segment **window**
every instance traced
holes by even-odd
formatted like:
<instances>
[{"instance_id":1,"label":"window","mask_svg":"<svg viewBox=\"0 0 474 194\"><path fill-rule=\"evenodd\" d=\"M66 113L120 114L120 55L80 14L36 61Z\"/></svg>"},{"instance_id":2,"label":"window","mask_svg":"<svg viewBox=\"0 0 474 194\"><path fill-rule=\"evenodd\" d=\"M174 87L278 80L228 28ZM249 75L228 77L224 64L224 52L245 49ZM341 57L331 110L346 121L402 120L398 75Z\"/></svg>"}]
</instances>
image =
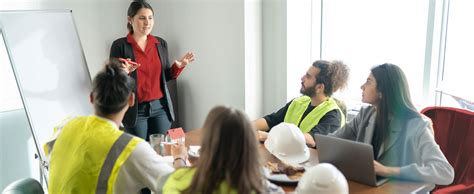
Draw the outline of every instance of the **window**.
<instances>
[{"instance_id":1,"label":"window","mask_svg":"<svg viewBox=\"0 0 474 194\"><path fill-rule=\"evenodd\" d=\"M474 66L472 63L472 53L474 53L474 28L472 25L472 18L474 18L474 12L471 11L474 9L474 1L470 0L458 0L454 1L450 1L447 28L443 77L438 90L444 92L441 96L441 105L446 106L459 107L474 110L474 106L468 102L474 102L474 91L471 86L474 82Z\"/></svg>"},{"instance_id":2,"label":"window","mask_svg":"<svg viewBox=\"0 0 474 194\"><path fill-rule=\"evenodd\" d=\"M429 3L429 0L417 1L405 0L391 1L369 0L360 1L346 0L332 0L323 2L322 27L322 43L321 47L322 59L329 60L341 60L351 68L349 86L342 92L335 94L345 100L349 109L361 101L361 86L369 75L371 67L385 63L392 63L402 68L408 79L412 99L417 106L423 105L423 76Z\"/></svg>"}]
</instances>

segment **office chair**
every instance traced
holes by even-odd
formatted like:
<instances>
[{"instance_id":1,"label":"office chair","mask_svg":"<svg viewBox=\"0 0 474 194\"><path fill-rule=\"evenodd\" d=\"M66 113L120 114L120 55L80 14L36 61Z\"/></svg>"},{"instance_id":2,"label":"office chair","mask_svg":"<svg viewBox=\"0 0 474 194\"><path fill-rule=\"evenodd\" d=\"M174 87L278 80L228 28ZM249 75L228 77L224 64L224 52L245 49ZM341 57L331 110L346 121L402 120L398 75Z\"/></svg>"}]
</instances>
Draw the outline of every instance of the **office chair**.
<instances>
[{"instance_id":1,"label":"office chair","mask_svg":"<svg viewBox=\"0 0 474 194\"><path fill-rule=\"evenodd\" d=\"M465 185L470 185L474 184L474 112L469 111L464 109L460 109L451 107L427 107L420 112L432 120L433 124L435 140L439 145L441 150L446 157L449 163L453 166L455 173L455 177L453 183L447 186L438 186L434 189L446 188L445 187L462 184Z\"/></svg>"},{"instance_id":2,"label":"office chair","mask_svg":"<svg viewBox=\"0 0 474 194\"><path fill-rule=\"evenodd\" d=\"M41 184L36 180L32 178L25 178L13 182L11 183L3 190L2 194L44 194L44 192Z\"/></svg>"}]
</instances>

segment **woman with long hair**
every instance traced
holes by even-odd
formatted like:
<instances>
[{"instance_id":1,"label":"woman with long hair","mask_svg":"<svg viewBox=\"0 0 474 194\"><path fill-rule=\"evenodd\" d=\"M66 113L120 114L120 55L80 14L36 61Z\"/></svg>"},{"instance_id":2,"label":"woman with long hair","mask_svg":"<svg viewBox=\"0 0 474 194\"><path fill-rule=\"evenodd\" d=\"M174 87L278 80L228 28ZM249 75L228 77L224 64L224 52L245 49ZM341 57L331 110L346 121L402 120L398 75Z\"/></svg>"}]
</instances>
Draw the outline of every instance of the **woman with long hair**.
<instances>
[{"instance_id":1,"label":"woman with long hair","mask_svg":"<svg viewBox=\"0 0 474 194\"><path fill-rule=\"evenodd\" d=\"M182 168L173 173L168 179L164 186L163 193L187 193L191 194L198 193L264 193L271 191L283 191L266 181L262 171L262 164L259 155L258 144L255 133L250 122L242 112L232 108L219 106L212 109L206 119L202 131L202 142L199 159L194 167L190 168Z\"/></svg>"},{"instance_id":2,"label":"woman with long hair","mask_svg":"<svg viewBox=\"0 0 474 194\"><path fill-rule=\"evenodd\" d=\"M444 156L435 140L431 120L418 112L412 103L406 78L403 72L398 66L388 63L372 67L371 72L366 81L361 87L363 91L362 96L362 102L372 105L368 107L362 108L357 117L345 126L331 135L356 141L367 143L372 145L375 159L374 164L375 173L380 176L427 182L444 185L450 184L453 180L454 176L454 172L452 167Z\"/></svg>"},{"instance_id":3,"label":"woman with long hair","mask_svg":"<svg viewBox=\"0 0 474 194\"><path fill-rule=\"evenodd\" d=\"M133 0L130 5L127 12L128 18L127 27L129 31L126 37L120 38L116 40L112 43L110 54L110 58L121 58L129 74L136 82L136 95L135 106L130 107L123 120L126 132L147 140L150 134L160 133L164 134L171 128L171 123L175 118L173 106L167 86L167 81L177 78L186 66L194 60L194 54L191 52L186 53L179 59L170 64L168 52L167 42L163 39L157 36L153 36L151 32L154 26L154 11L150 4L143 0Z\"/></svg>"}]
</instances>

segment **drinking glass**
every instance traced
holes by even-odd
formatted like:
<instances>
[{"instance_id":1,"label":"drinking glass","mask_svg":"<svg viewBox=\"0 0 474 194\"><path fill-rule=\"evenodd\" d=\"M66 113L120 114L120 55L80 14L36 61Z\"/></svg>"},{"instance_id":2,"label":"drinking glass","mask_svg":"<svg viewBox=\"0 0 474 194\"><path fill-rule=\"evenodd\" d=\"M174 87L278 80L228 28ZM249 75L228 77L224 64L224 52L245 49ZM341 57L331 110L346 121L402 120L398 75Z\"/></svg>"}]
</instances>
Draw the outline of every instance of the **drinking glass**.
<instances>
[{"instance_id":1,"label":"drinking glass","mask_svg":"<svg viewBox=\"0 0 474 194\"><path fill-rule=\"evenodd\" d=\"M149 139L151 147L160 155L163 155L163 147L164 135L162 134L151 134Z\"/></svg>"}]
</instances>

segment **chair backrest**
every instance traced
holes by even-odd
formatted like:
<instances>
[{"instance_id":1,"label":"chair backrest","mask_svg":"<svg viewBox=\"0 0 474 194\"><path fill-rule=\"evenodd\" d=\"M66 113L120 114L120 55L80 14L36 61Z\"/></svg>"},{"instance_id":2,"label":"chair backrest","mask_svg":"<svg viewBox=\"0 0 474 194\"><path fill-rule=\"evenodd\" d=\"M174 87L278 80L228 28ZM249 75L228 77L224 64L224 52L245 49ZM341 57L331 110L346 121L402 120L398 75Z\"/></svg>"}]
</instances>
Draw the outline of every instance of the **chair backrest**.
<instances>
[{"instance_id":1,"label":"chair backrest","mask_svg":"<svg viewBox=\"0 0 474 194\"><path fill-rule=\"evenodd\" d=\"M432 194L470 194L474 193L474 184L467 186L462 184L458 184L458 185L451 186L441 189L439 189L433 192Z\"/></svg>"},{"instance_id":2,"label":"chair backrest","mask_svg":"<svg viewBox=\"0 0 474 194\"><path fill-rule=\"evenodd\" d=\"M13 182L11 183L3 190L2 194L44 194L44 192L41 184L36 180L32 178L25 178Z\"/></svg>"},{"instance_id":3,"label":"chair backrest","mask_svg":"<svg viewBox=\"0 0 474 194\"><path fill-rule=\"evenodd\" d=\"M453 166L455 173L455 177L453 183L450 185L462 184L469 185L474 184L474 112L469 111L464 109L460 109L451 107L427 107L421 111L421 113L432 119L433 124L435 140L439 144L442 151L451 165Z\"/></svg>"}]
</instances>

